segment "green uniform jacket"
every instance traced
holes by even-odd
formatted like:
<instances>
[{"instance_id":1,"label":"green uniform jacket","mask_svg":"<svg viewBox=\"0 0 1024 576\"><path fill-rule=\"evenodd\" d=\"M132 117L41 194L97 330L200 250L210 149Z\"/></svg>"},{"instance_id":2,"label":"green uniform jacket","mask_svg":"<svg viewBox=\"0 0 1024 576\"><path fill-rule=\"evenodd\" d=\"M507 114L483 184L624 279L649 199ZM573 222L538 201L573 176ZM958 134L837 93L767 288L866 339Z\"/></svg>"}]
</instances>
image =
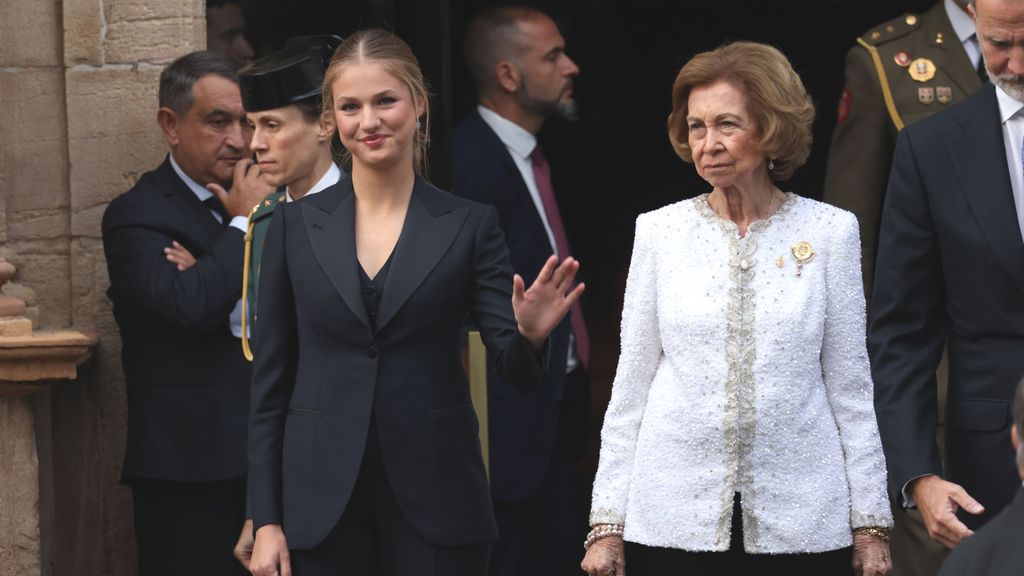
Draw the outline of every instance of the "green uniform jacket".
<instances>
[{"instance_id":1,"label":"green uniform jacket","mask_svg":"<svg viewBox=\"0 0 1024 576\"><path fill-rule=\"evenodd\" d=\"M277 204L286 201L285 189L283 187L270 194L254 208L249 217L247 240L251 242L246 268L247 272L243 280L246 290L246 321L249 334L253 332L257 317L258 285L263 247L267 231Z\"/></svg>"},{"instance_id":2,"label":"green uniform jacket","mask_svg":"<svg viewBox=\"0 0 1024 576\"><path fill-rule=\"evenodd\" d=\"M980 88L983 84L952 27L941 0L920 16L908 14L882 24L861 37L847 55L844 92L840 102L840 113L829 153L823 197L825 201L855 213L860 225L863 257L862 262L866 296L870 299L881 214L897 134L903 127L949 107ZM934 63L934 76L926 80L915 80L910 73L919 57Z\"/></svg>"}]
</instances>

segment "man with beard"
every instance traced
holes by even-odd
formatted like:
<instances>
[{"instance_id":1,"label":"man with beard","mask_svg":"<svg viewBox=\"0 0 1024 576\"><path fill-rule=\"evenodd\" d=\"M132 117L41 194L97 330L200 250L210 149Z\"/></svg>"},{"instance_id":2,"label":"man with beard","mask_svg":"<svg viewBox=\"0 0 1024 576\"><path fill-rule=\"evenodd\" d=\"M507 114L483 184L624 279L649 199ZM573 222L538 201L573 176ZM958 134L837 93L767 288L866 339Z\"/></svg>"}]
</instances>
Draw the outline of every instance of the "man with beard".
<instances>
[{"instance_id":1,"label":"man with beard","mask_svg":"<svg viewBox=\"0 0 1024 576\"><path fill-rule=\"evenodd\" d=\"M525 277L535 276L553 253L561 260L571 253L551 181L550 168L535 137L548 117L556 114L571 119L575 114L571 83L580 70L565 52L565 42L552 18L532 8L499 5L483 11L469 25L464 49L479 105L462 120L454 132L454 193L495 206L509 247L513 270ZM492 548L490 574L500 576L514 574L562 575L578 573L579 546L587 531L586 506L577 487L575 465L585 449L589 394L588 364L589 340L579 304L551 335L549 373L542 387L526 395L488 370L490 484L500 538Z\"/></svg>"},{"instance_id":2,"label":"man with beard","mask_svg":"<svg viewBox=\"0 0 1024 576\"><path fill-rule=\"evenodd\" d=\"M951 549L1010 502L1019 486L1013 450L1006 441L1012 421L1009 413L1014 384L1024 372L1024 179L1022 172L1022 142L1024 131L1024 0L972 0L969 5L991 83L957 105L905 128L898 136L882 218L869 335L877 417L892 481L902 506L918 508L931 537ZM949 360L945 470L936 443L936 371L947 339Z\"/></svg>"}]
</instances>

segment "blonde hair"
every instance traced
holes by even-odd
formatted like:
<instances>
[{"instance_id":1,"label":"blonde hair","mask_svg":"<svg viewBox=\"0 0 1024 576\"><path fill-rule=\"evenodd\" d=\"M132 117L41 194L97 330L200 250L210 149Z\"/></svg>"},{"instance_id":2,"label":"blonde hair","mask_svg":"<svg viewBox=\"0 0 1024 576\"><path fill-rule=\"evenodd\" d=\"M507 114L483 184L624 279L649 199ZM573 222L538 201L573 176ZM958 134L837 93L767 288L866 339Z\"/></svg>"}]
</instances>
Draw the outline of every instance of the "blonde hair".
<instances>
[{"instance_id":1,"label":"blonde hair","mask_svg":"<svg viewBox=\"0 0 1024 576\"><path fill-rule=\"evenodd\" d=\"M769 45L753 42L733 42L711 51L698 54L686 63L679 72L672 88L672 110L667 123L669 138L677 154L686 162L693 163L692 152L688 143L688 100L692 89L722 81L729 82L744 92L748 99L748 111L756 120L762 134L758 147L775 164L770 173L772 180L781 181L790 178L806 161L810 152L812 137L811 129L815 113L814 106L800 78L782 52Z\"/></svg>"},{"instance_id":2,"label":"blonde hair","mask_svg":"<svg viewBox=\"0 0 1024 576\"><path fill-rule=\"evenodd\" d=\"M417 174L426 175L427 167L427 152L430 136L429 92L417 59L406 42L390 32L380 29L368 29L351 34L336 50L325 73L322 93L324 114L333 115L333 94L332 85L339 75L347 66L371 61L380 65L392 75L406 85L416 103L422 104L423 110L413 137L413 163ZM351 152L343 150L341 160L345 168L351 168Z\"/></svg>"}]
</instances>

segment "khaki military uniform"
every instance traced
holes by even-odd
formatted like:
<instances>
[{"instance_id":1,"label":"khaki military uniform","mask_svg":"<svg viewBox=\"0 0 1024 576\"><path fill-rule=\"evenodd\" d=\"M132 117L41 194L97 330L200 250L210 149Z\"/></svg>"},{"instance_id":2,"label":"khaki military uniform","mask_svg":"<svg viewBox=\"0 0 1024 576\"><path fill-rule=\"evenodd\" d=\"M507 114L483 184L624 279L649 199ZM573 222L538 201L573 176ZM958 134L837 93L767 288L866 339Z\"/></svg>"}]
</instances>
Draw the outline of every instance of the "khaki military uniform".
<instances>
[{"instance_id":1,"label":"khaki military uniform","mask_svg":"<svg viewBox=\"0 0 1024 576\"><path fill-rule=\"evenodd\" d=\"M861 228L863 274L866 294L870 300L881 216L897 134L904 127L946 109L982 87L982 81L950 23L941 0L921 15L907 14L875 27L860 38L847 55L845 88L840 101L838 121L829 152L824 193L824 201L851 211L857 216ZM948 550L930 539L917 511L904 511L902 506L893 502L896 525L891 542L893 569L890 576L935 576ZM945 357L937 372L939 391L939 440L941 449L945 404L946 370Z\"/></svg>"},{"instance_id":2,"label":"khaki military uniform","mask_svg":"<svg viewBox=\"0 0 1024 576\"><path fill-rule=\"evenodd\" d=\"M283 187L266 197L250 213L246 237L246 248L243 280L244 302L245 308L243 315L244 327L243 332L251 332L257 318L258 285L263 246L271 219L277 204L286 201L286 194ZM253 360L248 335L243 334L243 352L248 360Z\"/></svg>"},{"instance_id":3,"label":"khaki military uniform","mask_svg":"<svg viewBox=\"0 0 1024 576\"><path fill-rule=\"evenodd\" d=\"M907 14L876 27L861 37L847 55L845 88L841 98L839 119L830 147L824 192L824 201L853 212L860 221L865 292L870 298L882 207L897 134L903 127L947 108L980 88L983 83L956 35L941 1L921 15Z\"/></svg>"}]
</instances>

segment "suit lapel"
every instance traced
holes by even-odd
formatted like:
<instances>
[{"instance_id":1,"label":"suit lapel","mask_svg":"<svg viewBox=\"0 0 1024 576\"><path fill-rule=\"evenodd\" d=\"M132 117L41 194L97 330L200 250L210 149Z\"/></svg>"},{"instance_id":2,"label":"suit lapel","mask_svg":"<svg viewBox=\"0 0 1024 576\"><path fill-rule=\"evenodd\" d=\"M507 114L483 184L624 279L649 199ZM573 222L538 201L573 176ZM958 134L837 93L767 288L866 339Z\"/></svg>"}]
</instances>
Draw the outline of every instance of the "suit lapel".
<instances>
[{"instance_id":1,"label":"suit lapel","mask_svg":"<svg viewBox=\"0 0 1024 576\"><path fill-rule=\"evenodd\" d=\"M983 91L984 102L974 115L967 116L957 115L964 128L960 136L950 141L948 147L951 155L950 159L972 211L994 252L1020 289L1024 292L1024 241L1017 217L1007 165L998 104L993 88L989 87Z\"/></svg>"},{"instance_id":2,"label":"suit lapel","mask_svg":"<svg viewBox=\"0 0 1024 576\"><path fill-rule=\"evenodd\" d=\"M516 182L516 189L515 198L519 206L518 212L529 222L530 230L526 231L531 237L544 239L544 244L548 246L546 227L536 204L524 180L522 174L504 143L479 114L474 108L471 116L474 120L474 127L481 139L501 161L508 173L509 178Z\"/></svg>"},{"instance_id":3,"label":"suit lapel","mask_svg":"<svg viewBox=\"0 0 1024 576\"><path fill-rule=\"evenodd\" d=\"M352 312L366 327L370 327L360 289L356 256L354 221L355 215L355 201L351 179L346 179L300 203L308 237L317 260L332 284Z\"/></svg>"},{"instance_id":4,"label":"suit lapel","mask_svg":"<svg viewBox=\"0 0 1024 576\"><path fill-rule=\"evenodd\" d=\"M468 209L452 210L445 198L424 180L417 178L401 234L396 245L390 270L383 292L377 320L377 331L383 329L427 277L451 246L468 213Z\"/></svg>"},{"instance_id":5,"label":"suit lapel","mask_svg":"<svg viewBox=\"0 0 1024 576\"><path fill-rule=\"evenodd\" d=\"M176 173L170 163L169 155L159 169L161 176L158 181L162 194L184 215L180 222L187 222L193 224L202 231L204 249L209 246L212 242L223 230L222 226L188 186Z\"/></svg>"}]
</instances>

